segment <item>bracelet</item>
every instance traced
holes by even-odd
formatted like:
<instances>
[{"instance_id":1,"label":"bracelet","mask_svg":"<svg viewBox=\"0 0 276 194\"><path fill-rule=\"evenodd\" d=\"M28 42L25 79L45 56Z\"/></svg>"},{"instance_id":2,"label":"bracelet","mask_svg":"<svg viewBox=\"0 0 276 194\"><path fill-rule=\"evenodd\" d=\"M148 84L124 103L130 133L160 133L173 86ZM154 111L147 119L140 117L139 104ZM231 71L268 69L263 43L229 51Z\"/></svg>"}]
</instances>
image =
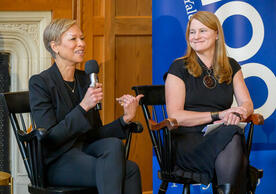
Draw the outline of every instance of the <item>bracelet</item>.
<instances>
[{"instance_id":1,"label":"bracelet","mask_svg":"<svg viewBox=\"0 0 276 194\"><path fill-rule=\"evenodd\" d=\"M122 115L119 119L120 123L121 123L122 127L124 127L128 126L128 123L125 122L123 118L123 117Z\"/></svg>"},{"instance_id":2,"label":"bracelet","mask_svg":"<svg viewBox=\"0 0 276 194\"><path fill-rule=\"evenodd\" d=\"M236 112L232 112L232 114L237 115L235 116L239 117L240 121L241 119L241 115L240 114Z\"/></svg>"},{"instance_id":3,"label":"bracelet","mask_svg":"<svg viewBox=\"0 0 276 194\"><path fill-rule=\"evenodd\" d=\"M219 116L219 112L211 112L211 116L213 122L214 121L220 120Z\"/></svg>"}]
</instances>

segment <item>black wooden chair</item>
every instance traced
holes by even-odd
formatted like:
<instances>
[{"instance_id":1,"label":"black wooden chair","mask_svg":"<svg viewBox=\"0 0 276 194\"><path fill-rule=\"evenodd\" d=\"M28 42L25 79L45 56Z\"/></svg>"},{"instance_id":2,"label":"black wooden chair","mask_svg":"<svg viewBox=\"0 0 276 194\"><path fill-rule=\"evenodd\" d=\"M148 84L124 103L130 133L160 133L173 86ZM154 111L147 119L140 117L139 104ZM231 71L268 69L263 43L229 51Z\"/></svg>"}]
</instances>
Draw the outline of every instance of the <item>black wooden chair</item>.
<instances>
[{"instance_id":1,"label":"black wooden chair","mask_svg":"<svg viewBox=\"0 0 276 194\"><path fill-rule=\"evenodd\" d=\"M9 116L12 126L19 148L30 182L28 189L29 193L34 194L87 194L98 193L96 187L92 188L80 187L55 187L47 185L45 175L47 172L43 162L42 151L43 153L42 145L41 143L43 139L47 134L47 130L39 128L35 128L35 124L31 117L30 111L29 98L29 91L24 91L22 92L18 92L2 93L0 96L0 100L3 102L5 110ZM125 156L127 159L129 151L131 138L133 132L138 133L142 132L143 128L141 124L137 122L134 122L129 125L130 131L127 138L125 146L126 148ZM23 116L23 112L28 114L32 124L32 128L31 132L27 133L28 129L26 121L27 116Z\"/></svg>"},{"instance_id":2,"label":"black wooden chair","mask_svg":"<svg viewBox=\"0 0 276 194\"><path fill-rule=\"evenodd\" d=\"M190 177L192 176L190 172L186 172L180 173L184 176L179 176L179 173L175 173L174 169L171 131L177 128L178 126L176 119L172 118L167 118L165 103L165 92L164 85L146 85L142 86L136 86L132 87L136 94L136 95L143 94L144 96L140 101L148 129L160 169L158 172L158 177L162 182L159 189L159 194L165 194L167 190L168 184L169 182L183 184L183 194L190 194L190 184L201 184L200 182L196 182ZM252 143L253 131L254 125L258 125L263 124L264 120L261 114L253 114L247 120L250 124L249 130L247 138L247 145L248 153L250 153ZM257 182L263 175L263 171L250 166L249 171L250 181L249 179L248 192L249 194L254 192L256 188ZM216 180L214 180L212 185L213 189L213 193L216 193Z\"/></svg>"}]
</instances>

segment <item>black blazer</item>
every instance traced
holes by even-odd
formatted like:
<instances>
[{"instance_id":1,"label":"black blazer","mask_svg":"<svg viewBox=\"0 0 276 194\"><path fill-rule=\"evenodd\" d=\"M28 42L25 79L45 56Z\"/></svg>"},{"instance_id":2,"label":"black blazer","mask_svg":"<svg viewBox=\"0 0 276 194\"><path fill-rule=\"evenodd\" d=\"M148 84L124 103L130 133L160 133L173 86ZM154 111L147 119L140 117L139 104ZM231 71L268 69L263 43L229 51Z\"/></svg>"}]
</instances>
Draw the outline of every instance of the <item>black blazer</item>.
<instances>
[{"instance_id":1,"label":"black blazer","mask_svg":"<svg viewBox=\"0 0 276 194\"><path fill-rule=\"evenodd\" d=\"M50 68L37 75L33 75L29 80L30 102L31 112L37 127L40 128L44 128L49 132L43 143L45 163L47 164L54 160L72 147L77 139L81 136L86 138L88 144L100 138L111 137L125 138L126 133L118 119L107 125L103 126L100 117L99 112L92 109L86 113L81 109L80 105L74 106L68 93L65 87L63 79L55 62ZM75 78L80 89L80 97L82 100L90 83L89 76L82 71L76 70L75 73Z\"/></svg>"}]
</instances>

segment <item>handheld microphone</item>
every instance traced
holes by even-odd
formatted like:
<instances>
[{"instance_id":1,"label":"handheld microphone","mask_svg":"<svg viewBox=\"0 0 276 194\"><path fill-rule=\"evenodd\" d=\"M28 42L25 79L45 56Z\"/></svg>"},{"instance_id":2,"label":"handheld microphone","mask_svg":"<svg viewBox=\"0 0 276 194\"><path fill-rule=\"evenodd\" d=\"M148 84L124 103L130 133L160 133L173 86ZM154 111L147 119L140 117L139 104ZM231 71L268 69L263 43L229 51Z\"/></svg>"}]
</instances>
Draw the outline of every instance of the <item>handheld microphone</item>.
<instances>
[{"instance_id":1,"label":"handheld microphone","mask_svg":"<svg viewBox=\"0 0 276 194\"><path fill-rule=\"evenodd\" d=\"M98 75L99 69L98 64L96 60L90 60L85 63L85 69L86 75L87 73L90 77L90 82L91 80L90 87L95 87L98 82L98 78L97 73ZM101 103L98 103L97 105L96 103L95 110L101 110Z\"/></svg>"}]
</instances>

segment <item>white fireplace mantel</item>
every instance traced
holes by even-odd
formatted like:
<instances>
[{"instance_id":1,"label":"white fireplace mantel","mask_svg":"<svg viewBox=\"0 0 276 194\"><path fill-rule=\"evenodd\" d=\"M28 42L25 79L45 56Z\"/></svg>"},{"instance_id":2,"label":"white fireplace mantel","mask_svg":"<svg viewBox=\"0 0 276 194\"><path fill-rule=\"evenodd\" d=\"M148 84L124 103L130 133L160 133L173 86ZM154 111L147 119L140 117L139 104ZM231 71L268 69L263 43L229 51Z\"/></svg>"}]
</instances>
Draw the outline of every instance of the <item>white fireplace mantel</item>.
<instances>
[{"instance_id":1,"label":"white fireplace mantel","mask_svg":"<svg viewBox=\"0 0 276 194\"><path fill-rule=\"evenodd\" d=\"M52 17L50 11L44 11L38 12L30 11L18 12L0 11L0 52L10 53L10 64L9 64L11 80L11 91L19 91L28 90L28 81L31 76L40 72L50 66L51 62L51 56L46 50L43 43L43 31L50 22ZM10 151L11 149L10 162L12 175L14 179L14 194L27 194L27 185L29 182L20 153L17 147L17 143L11 130L10 132Z\"/></svg>"}]
</instances>

